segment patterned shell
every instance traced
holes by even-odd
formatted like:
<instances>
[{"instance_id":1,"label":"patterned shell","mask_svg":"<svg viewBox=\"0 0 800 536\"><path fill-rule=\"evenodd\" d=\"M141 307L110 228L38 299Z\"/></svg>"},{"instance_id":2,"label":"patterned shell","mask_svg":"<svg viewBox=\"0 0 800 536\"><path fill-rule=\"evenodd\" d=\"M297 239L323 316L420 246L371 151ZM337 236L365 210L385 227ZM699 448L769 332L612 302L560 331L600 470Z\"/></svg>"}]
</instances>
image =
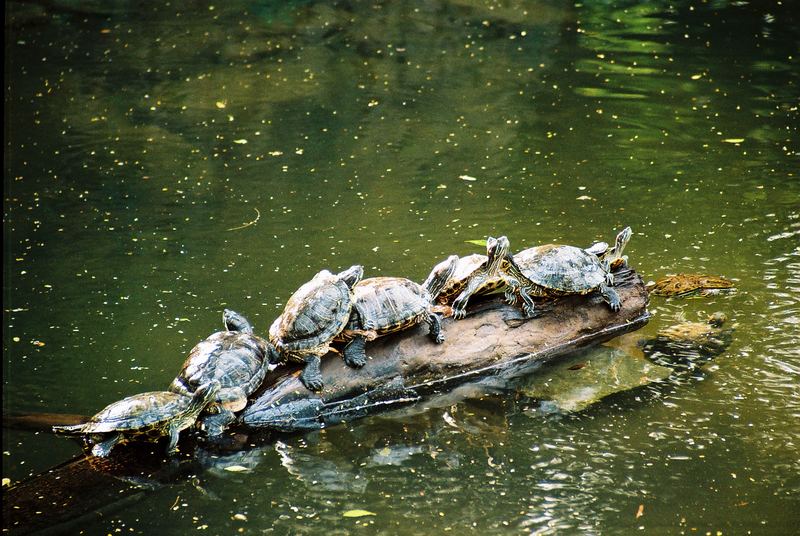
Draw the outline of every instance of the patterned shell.
<instances>
[{"instance_id":1,"label":"patterned shell","mask_svg":"<svg viewBox=\"0 0 800 536\"><path fill-rule=\"evenodd\" d=\"M216 379L220 384L221 388L216 397L215 402L226 402L232 395L231 391L235 388L241 388L247 396L256 390L261 383L267 371L265 361L267 359L265 341L253 334L231 331L219 331L199 343L192 349L183 365L182 370L169 387L170 391L184 395L191 396L198 387Z\"/></svg>"},{"instance_id":2,"label":"patterned shell","mask_svg":"<svg viewBox=\"0 0 800 536\"><path fill-rule=\"evenodd\" d=\"M301 286L289 299L282 315L275 320L269 330L270 341L277 346L282 345L286 351L299 350L312 348L332 340L346 326L352 307L352 299L350 290L345 282L327 270L322 270L310 281Z\"/></svg>"},{"instance_id":3,"label":"patterned shell","mask_svg":"<svg viewBox=\"0 0 800 536\"><path fill-rule=\"evenodd\" d=\"M361 319L362 325L368 321L372 321L372 327L379 335L398 331L414 325L426 318L431 305L427 291L420 285L410 280L399 277L376 277L363 280L354 287L354 306L358 312ZM351 326L356 329L360 326Z\"/></svg>"},{"instance_id":4,"label":"patterned shell","mask_svg":"<svg viewBox=\"0 0 800 536\"><path fill-rule=\"evenodd\" d=\"M154 391L131 396L111 404L99 412L80 428L81 433L100 433L122 431L139 431L143 433L149 430L164 428L171 421L180 416L189 409L193 398L166 391Z\"/></svg>"},{"instance_id":5,"label":"patterned shell","mask_svg":"<svg viewBox=\"0 0 800 536\"><path fill-rule=\"evenodd\" d=\"M459 295L464 288L468 278L484 263L487 261L487 256L480 254L471 254L471 255L459 258L457 262L455 270L453 274L437 297L437 302L446 304L452 302L452 299Z\"/></svg>"},{"instance_id":6,"label":"patterned shell","mask_svg":"<svg viewBox=\"0 0 800 536\"><path fill-rule=\"evenodd\" d=\"M579 248L571 246L550 244L527 249L515 255L514 259L524 274L535 284L545 288L567 293L582 294L590 292L606 281L606 273L597 257Z\"/></svg>"}]
</instances>

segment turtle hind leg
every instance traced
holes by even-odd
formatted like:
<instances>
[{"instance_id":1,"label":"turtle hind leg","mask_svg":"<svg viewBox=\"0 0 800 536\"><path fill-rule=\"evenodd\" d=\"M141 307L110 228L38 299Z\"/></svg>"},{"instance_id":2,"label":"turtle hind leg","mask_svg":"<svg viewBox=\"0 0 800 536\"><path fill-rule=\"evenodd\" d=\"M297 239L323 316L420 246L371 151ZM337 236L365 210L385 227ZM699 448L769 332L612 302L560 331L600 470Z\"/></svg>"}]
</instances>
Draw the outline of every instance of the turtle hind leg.
<instances>
[{"instance_id":1,"label":"turtle hind leg","mask_svg":"<svg viewBox=\"0 0 800 536\"><path fill-rule=\"evenodd\" d=\"M306 388L312 391L321 391L324 385L320 370L320 355L309 355L306 359L304 368L300 376L300 380Z\"/></svg>"},{"instance_id":2,"label":"turtle hind leg","mask_svg":"<svg viewBox=\"0 0 800 536\"><path fill-rule=\"evenodd\" d=\"M441 344L445 341L445 337L443 333L442 334L441 318L438 314L434 313L430 313L425 321L429 324L429 333L434 339L437 344Z\"/></svg>"},{"instance_id":3,"label":"turtle hind leg","mask_svg":"<svg viewBox=\"0 0 800 536\"><path fill-rule=\"evenodd\" d=\"M612 288L606 285L602 285L599 287L600 293L604 300L610 307L615 312L621 310L621 301L616 291Z\"/></svg>"},{"instance_id":4,"label":"turtle hind leg","mask_svg":"<svg viewBox=\"0 0 800 536\"><path fill-rule=\"evenodd\" d=\"M108 456L115 445L119 443L123 436L119 432L106 439L103 441L97 443L93 446L91 451L93 456L102 457L108 457Z\"/></svg>"},{"instance_id":5,"label":"turtle hind leg","mask_svg":"<svg viewBox=\"0 0 800 536\"><path fill-rule=\"evenodd\" d=\"M347 365L353 368L361 368L366 364L367 358L365 351L366 338L361 335L357 335L344 347L343 354L344 360Z\"/></svg>"}]
</instances>

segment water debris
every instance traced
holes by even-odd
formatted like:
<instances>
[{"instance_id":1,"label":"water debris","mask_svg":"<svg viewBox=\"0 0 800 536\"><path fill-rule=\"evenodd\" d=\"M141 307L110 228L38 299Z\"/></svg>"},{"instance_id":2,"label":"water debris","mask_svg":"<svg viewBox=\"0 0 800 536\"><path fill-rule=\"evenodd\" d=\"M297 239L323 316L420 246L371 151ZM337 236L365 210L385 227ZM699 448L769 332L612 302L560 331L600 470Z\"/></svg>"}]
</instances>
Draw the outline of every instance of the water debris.
<instances>
[{"instance_id":1,"label":"water debris","mask_svg":"<svg viewBox=\"0 0 800 536\"><path fill-rule=\"evenodd\" d=\"M743 138L727 138L722 140L724 144L725 143L738 144L743 142L746 140Z\"/></svg>"},{"instance_id":2,"label":"water debris","mask_svg":"<svg viewBox=\"0 0 800 536\"><path fill-rule=\"evenodd\" d=\"M593 201L596 199L592 197L587 195L582 195L578 197L577 196L576 200L589 201Z\"/></svg>"},{"instance_id":3,"label":"water debris","mask_svg":"<svg viewBox=\"0 0 800 536\"><path fill-rule=\"evenodd\" d=\"M224 101L217 101L215 104L218 109L225 109L226 107L226 102Z\"/></svg>"},{"instance_id":4,"label":"water debris","mask_svg":"<svg viewBox=\"0 0 800 536\"><path fill-rule=\"evenodd\" d=\"M247 144L249 140L245 139L237 139L233 141L233 143L238 144Z\"/></svg>"},{"instance_id":5,"label":"water debris","mask_svg":"<svg viewBox=\"0 0 800 536\"><path fill-rule=\"evenodd\" d=\"M464 174L465 175L460 175L458 178L462 180L472 182L476 181L478 180L474 177Z\"/></svg>"},{"instance_id":6,"label":"water debris","mask_svg":"<svg viewBox=\"0 0 800 536\"><path fill-rule=\"evenodd\" d=\"M703 74L695 74L691 76L692 81L693 80L697 80L703 77Z\"/></svg>"},{"instance_id":7,"label":"water debris","mask_svg":"<svg viewBox=\"0 0 800 536\"><path fill-rule=\"evenodd\" d=\"M638 507L635 517L635 519L638 519L644 515L644 505L642 504L641 503Z\"/></svg>"},{"instance_id":8,"label":"water debris","mask_svg":"<svg viewBox=\"0 0 800 536\"><path fill-rule=\"evenodd\" d=\"M349 510L343 513L343 517L352 517L354 518L368 516L373 516L378 515L372 512L366 510L358 509L352 509L354 510Z\"/></svg>"},{"instance_id":9,"label":"water debris","mask_svg":"<svg viewBox=\"0 0 800 536\"><path fill-rule=\"evenodd\" d=\"M244 466L240 465L231 465L224 467L225 472L226 471L237 473L248 472L251 470L250 469Z\"/></svg>"},{"instance_id":10,"label":"water debris","mask_svg":"<svg viewBox=\"0 0 800 536\"><path fill-rule=\"evenodd\" d=\"M232 515L232 519L240 521L247 521L247 516L243 514L239 513Z\"/></svg>"},{"instance_id":11,"label":"water debris","mask_svg":"<svg viewBox=\"0 0 800 536\"><path fill-rule=\"evenodd\" d=\"M256 213L256 217L255 219L244 224L243 225L227 229L227 231L231 231L238 230L248 227L257 223L261 216L259 211L257 208L253 207Z\"/></svg>"}]
</instances>

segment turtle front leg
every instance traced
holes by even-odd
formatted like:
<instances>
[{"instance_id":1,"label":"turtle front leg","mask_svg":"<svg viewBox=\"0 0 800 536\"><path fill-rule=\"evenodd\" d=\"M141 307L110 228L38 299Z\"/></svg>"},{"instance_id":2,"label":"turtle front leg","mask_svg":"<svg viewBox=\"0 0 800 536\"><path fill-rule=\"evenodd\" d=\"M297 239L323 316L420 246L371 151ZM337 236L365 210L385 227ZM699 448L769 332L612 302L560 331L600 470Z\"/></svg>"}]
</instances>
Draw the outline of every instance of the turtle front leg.
<instances>
[{"instance_id":1,"label":"turtle front leg","mask_svg":"<svg viewBox=\"0 0 800 536\"><path fill-rule=\"evenodd\" d=\"M345 363L352 368L361 368L367 363L367 357L365 351L366 338L362 335L355 335L346 345L344 348L343 355Z\"/></svg>"},{"instance_id":2,"label":"turtle front leg","mask_svg":"<svg viewBox=\"0 0 800 536\"><path fill-rule=\"evenodd\" d=\"M429 333L434 339L437 344L441 344L445 341L445 337L443 333L442 334L441 318L438 314L434 313L430 313L425 321L429 324Z\"/></svg>"},{"instance_id":3,"label":"turtle front leg","mask_svg":"<svg viewBox=\"0 0 800 536\"><path fill-rule=\"evenodd\" d=\"M601 295L606 303L607 303L614 312L621 310L621 301L616 291L612 288L606 285L601 285L599 288Z\"/></svg>"},{"instance_id":4,"label":"turtle front leg","mask_svg":"<svg viewBox=\"0 0 800 536\"><path fill-rule=\"evenodd\" d=\"M305 359L305 366L300 376L300 380L305 387L311 391L321 391L324 385L320 370L320 356L315 354L309 354Z\"/></svg>"},{"instance_id":5,"label":"turtle front leg","mask_svg":"<svg viewBox=\"0 0 800 536\"><path fill-rule=\"evenodd\" d=\"M523 302L522 308L524 313L527 318L533 317L534 313L534 302L527 290L524 286L520 286L518 290L518 294Z\"/></svg>"},{"instance_id":6,"label":"turtle front leg","mask_svg":"<svg viewBox=\"0 0 800 536\"><path fill-rule=\"evenodd\" d=\"M169 427L168 434L169 438L169 442L166 449L166 454L169 456L175 455L178 451L177 445L179 440L179 436L181 429L178 425L174 425Z\"/></svg>"},{"instance_id":7,"label":"turtle front leg","mask_svg":"<svg viewBox=\"0 0 800 536\"><path fill-rule=\"evenodd\" d=\"M119 443L122 438L122 434L116 433L107 439L98 443L93 446L91 451L93 456L102 457L107 457L114 446Z\"/></svg>"},{"instance_id":8,"label":"turtle front leg","mask_svg":"<svg viewBox=\"0 0 800 536\"><path fill-rule=\"evenodd\" d=\"M487 273L473 275L468 281L464 289L454 301L452 305L453 309L453 318L458 319L465 318L466 314L465 308L469 299L476 291L487 279Z\"/></svg>"}]
</instances>

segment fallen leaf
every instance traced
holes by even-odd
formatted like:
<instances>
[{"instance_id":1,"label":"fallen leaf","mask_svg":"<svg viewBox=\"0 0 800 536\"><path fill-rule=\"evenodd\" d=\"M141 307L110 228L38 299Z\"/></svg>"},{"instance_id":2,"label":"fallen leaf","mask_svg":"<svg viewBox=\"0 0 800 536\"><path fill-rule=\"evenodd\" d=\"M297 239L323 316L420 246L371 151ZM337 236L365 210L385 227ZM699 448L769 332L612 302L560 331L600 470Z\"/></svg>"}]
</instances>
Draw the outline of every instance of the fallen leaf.
<instances>
[{"instance_id":1,"label":"fallen leaf","mask_svg":"<svg viewBox=\"0 0 800 536\"><path fill-rule=\"evenodd\" d=\"M465 181L475 181L478 180L474 177L467 175L460 175L458 178Z\"/></svg>"},{"instance_id":2,"label":"fallen leaf","mask_svg":"<svg viewBox=\"0 0 800 536\"><path fill-rule=\"evenodd\" d=\"M642 504L641 503L638 507L635 518L638 519L643 516L644 510L644 505Z\"/></svg>"},{"instance_id":3,"label":"fallen leaf","mask_svg":"<svg viewBox=\"0 0 800 536\"><path fill-rule=\"evenodd\" d=\"M744 142L746 140L743 138L728 138L721 140L725 143L730 143L735 144Z\"/></svg>"},{"instance_id":4,"label":"fallen leaf","mask_svg":"<svg viewBox=\"0 0 800 536\"><path fill-rule=\"evenodd\" d=\"M694 74L696 75L692 75L691 78L693 80L697 80L701 78L702 78L703 75L701 74Z\"/></svg>"},{"instance_id":5,"label":"fallen leaf","mask_svg":"<svg viewBox=\"0 0 800 536\"><path fill-rule=\"evenodd\" d=\"M250 471L250 469L246 467L239 465L233 465L224 467L225 472L226 471L233 472L246 472Z\"/></svg>"},{"instance_id":6,"label":"fallen leaf","mask_svg":"<svg viewBox=\"0 0 800 536\"><path fill-rule=\"evenodd\" d=\"M222 101L217 101L215 104L218 109L224 109L226 106L226 102Z\"/></svg>"},{"instance_id":7,"label":"fallen leaf","mask_svg":"<svg viewBox=\"0 0 800 536\"><path fill-rule=\"evenodd\" d=\"M582 195L578 197L577 196L576 200L591 201L592 201L595 199L587 195Z\"/></svg>"},{"instance_id":8,"label":"fallen leaf","mask_svg":"<svg viewBox=\"0 0 800 536\"><path fill-rule=\"evenodd\" d=\"M374 513L366 510L357 509L349 510L343 513L343 517L351 517L355 518L360 517L378 515Z\"/></svg>"},{"instance_id":9,"label":"fallen leaf","mask_svg":"<svg viewBox=\"0 0 800 536\"><path fill-rule=\"evenodd\" d=\"M236 520L243 521L247 521L247 517L243 514L239 513L233 515L233 519Z\"/></svg>"},{"instance_id":10,"label":"fallen leaf","mask_svg":"<svg viewBox=\"0 0 800 536\"><path fill-rule=\"evenodd\" d=\"M10 486L11 482L12 481L8 478L2 478L2 485L3 487L8 486Z\"/></svg>"},{"instance_id":11,"label":"fallen leaf","mask_svg":"<svg viewBox=\"0 0 800 536\"><path fill-rule=\"evenodd\" d=\"M240 144L247 144L248 142L248 140L246 139L238 139L233 141L235 142L233 143Z\"/></svg>"}]
</instances>

